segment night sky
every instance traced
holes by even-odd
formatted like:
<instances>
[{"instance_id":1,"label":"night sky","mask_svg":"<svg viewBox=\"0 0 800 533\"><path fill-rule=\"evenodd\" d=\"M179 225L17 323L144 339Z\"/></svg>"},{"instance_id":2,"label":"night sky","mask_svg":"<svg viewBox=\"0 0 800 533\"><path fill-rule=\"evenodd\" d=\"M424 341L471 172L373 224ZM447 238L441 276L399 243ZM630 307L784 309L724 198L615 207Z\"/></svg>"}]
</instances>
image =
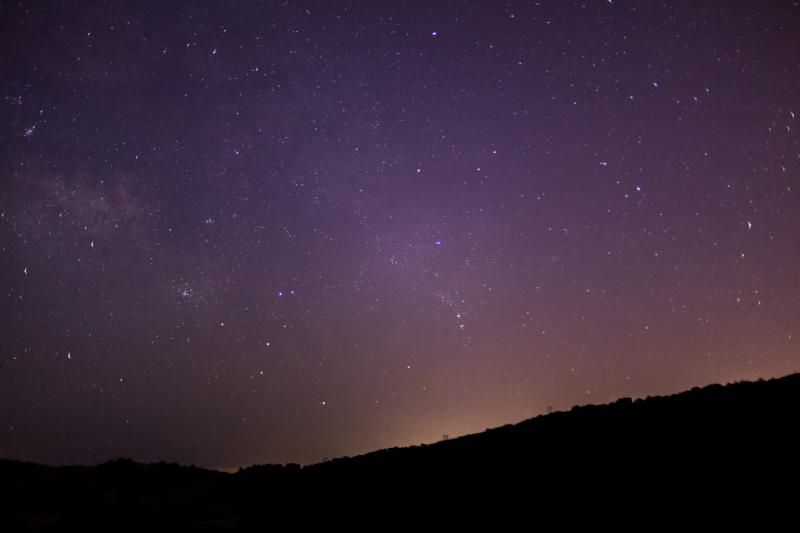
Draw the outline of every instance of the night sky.
<instances>
[{"instance_id":1,"label":"night sky","mask_svg":"<svg viewBox=\"0 0 800 533\"><path fill-rule=\"evenodd\" d=\"M311 462L393 446L427 443L582 404L669 393L709 383L777 376L800 370L800 7L796 1L541 1L522 2L97 2L1 2L0 22L0 456L54 464L93 464L121 456L222 468L266 462Z\"/></svg>"}]
</instances>

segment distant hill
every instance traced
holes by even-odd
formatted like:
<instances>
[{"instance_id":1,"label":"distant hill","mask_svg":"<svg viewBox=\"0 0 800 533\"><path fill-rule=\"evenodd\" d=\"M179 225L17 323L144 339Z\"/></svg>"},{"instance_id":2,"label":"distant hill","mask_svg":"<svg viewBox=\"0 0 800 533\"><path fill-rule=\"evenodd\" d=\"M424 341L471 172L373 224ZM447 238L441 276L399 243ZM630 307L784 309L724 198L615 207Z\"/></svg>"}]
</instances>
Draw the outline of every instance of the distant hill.
<instances>
[{"instance_id":1,"label":"distant hill","mask_svg":"<svg viewBox=\"0 0 800 533\"><path fill-rule=\"evenodd\" d=\"M124 458L92 467L50 467L14 461L0 461L0 527L7 523L12 529L60 526L93 526L132 530L145 525L224 528L290 521L297 526L325 517L336 522L371 513L391 514L398 520L433 513L441 517L450 513L462 520L474 514L537 512L539 517L569 509L640 510L644 507L672 513L714 509L715 502L724 502L728 513L768 504L773 512L795 508L800 484L800 373L782 378L696 388L676 395L635 400L624 398L610 404L582 406L431 445L387 449L352 458L341 458L313 465L256 465L230 474L164 463L145 465Z\"/></svg>"}]
</instances>

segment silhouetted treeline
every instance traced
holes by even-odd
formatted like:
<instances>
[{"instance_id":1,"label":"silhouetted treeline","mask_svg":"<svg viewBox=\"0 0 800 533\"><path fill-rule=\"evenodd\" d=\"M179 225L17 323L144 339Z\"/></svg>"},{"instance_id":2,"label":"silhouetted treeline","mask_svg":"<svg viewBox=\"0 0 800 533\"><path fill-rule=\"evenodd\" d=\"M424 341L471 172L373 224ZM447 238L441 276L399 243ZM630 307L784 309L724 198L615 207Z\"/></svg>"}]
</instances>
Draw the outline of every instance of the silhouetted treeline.
<instances>
[{"instance_id":1,"label":"silhouetted treeline","mask_svg":"<svg viewBox=\"0 0 800 533\"><path fill-rule=\"evenodd\" d=\"M768 504L772 512L797 505L800 455L800 373L778 379L698 388L676 395L635 400L624 398L608 405L576 407L476 434L428 445L382 450L352 458L342 458L304 467L297 465L257 465L229 474L164 463L145 465L124 458L94 467L49 467L12 461L0 461L3 511L1 523L14 527L87 526L134 529L147 525L175 527L199 526L221 528L286 523L302 526L324 519L338 523L378 512L389 524L432 513L468 521L470 516L534 514L539 518L560 516L569 522L570 513L628 513L651 509L653 514L717 509L729 514Z\"/></svg>"}]
</instances>

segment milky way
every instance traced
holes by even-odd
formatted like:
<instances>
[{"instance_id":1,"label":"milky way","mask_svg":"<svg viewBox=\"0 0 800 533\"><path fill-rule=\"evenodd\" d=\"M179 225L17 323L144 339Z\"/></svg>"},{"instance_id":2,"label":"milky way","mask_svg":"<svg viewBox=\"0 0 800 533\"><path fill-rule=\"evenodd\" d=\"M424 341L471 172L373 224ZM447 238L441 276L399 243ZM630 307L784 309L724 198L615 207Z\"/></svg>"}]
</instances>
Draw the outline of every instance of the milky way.
<instances>
[{"instance_id":1,"label":"milky way","mask_svg":"<svg viewBox=\"0 0 800 533\"><path fill-rule=\"evenodd\" d=\"M794 1L740 2L555 1L529 2L156 2L3 2L0 25L0 456L56 464L95 463L123 455L144 461L168 460L219 468L267 462L308 462L380 448L434 441L585 403L669 393L708 383L782 375L800 369L800 9Z\"/></svg>"}]
</instances>

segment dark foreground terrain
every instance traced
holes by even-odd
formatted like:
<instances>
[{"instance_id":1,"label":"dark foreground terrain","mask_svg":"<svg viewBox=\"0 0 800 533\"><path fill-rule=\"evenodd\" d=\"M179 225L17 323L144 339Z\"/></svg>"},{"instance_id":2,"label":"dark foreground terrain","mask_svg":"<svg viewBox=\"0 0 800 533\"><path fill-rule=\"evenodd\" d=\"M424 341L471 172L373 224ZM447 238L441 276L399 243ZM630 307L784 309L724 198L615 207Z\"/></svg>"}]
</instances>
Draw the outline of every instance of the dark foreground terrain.
<instances>
[{"instance_id":1,"label":"dark foreground terrain","mask_svg":"<svg viewBox=\"0 0 800 533\"><path fill-rule=\"evenodd\" d=\"M696 511L730 520L741 514L763 513L766 518L798 507L800 460L800 373L777 379L696 388L676 395L635 400L625 398L608 405L578 407L433 445L389 449L304 467L296 465L257 465L229 474L173 464L140 464L123 458L93 467L49 467L13 461L0 461L0 530L75 526L117 530L156 526L171 528L196 527L224 528L242 526L321 523L340 524L357 520L381 530L401 523L414 529L427 529L432 516L460 522L506 516L588 520L592 513L619 516L645 514L656 523Z\"/></svg>"}]
</instances>

